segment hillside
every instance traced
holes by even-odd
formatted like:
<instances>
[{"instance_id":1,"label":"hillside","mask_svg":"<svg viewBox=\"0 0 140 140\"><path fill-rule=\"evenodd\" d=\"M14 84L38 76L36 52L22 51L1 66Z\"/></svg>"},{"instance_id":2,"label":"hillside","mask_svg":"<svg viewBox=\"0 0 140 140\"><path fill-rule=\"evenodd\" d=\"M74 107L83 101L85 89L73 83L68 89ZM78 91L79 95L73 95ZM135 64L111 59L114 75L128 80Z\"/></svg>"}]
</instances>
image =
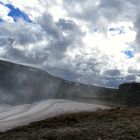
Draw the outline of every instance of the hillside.
<instances>
[{"instance_id":1,"label":"hillside","mask_svg":"<svg viewBox=\"0 0 140 140\"><path fill-rule=\"evenodd\" d=\"M1 96L0 100L0 104L9 104L14 105L30 103L47 99L64 99L81 100L96 99L100 98L100 100L108 98L111 99L115 96L118 91L119 90L113 89L111 89L100 87L90 85L86 85L69 81L66 81L60 78L51 75L45 71L40 69L14 63L1 60L0 61L0 96Z\"/></svg>"},{"instance_id":2,"label":"hillside","mask_svg":"<svg viewBox=\"0 0 140 140\"><path fill-rule=\"evenodd\" d=\"M0 104L6 104L15 105L32 103L36 101L40 101L48 99L61 99L76 100L80 101L96 103L114 105L130 105L139 106L140 104L140 93L139 91L133 92L136 90L127 92L127 90L113 89L111 88L99 87L91 85L87 85L80 83L76 83L71 81L67 81L65 80L51 75L45 71L37 68L14 63L1 60L0 61Z\"/></svg>"},{"instance_id":3,"label":"hillside","mask_svg":"<svg viewBox=\"0 0 140 140\"><path fill-rule=\"evenodd\" d=\"M99 110L95 112L87 112L71 114L66 114L51 118L41 121L32 123L29 125L21 127L16 128L12 130L0 134L0 140L126 140L124 139L131 140L139 140L140 138L140 108L115 108L117 109L103 110Z\"/></svg>"}]
</instances>

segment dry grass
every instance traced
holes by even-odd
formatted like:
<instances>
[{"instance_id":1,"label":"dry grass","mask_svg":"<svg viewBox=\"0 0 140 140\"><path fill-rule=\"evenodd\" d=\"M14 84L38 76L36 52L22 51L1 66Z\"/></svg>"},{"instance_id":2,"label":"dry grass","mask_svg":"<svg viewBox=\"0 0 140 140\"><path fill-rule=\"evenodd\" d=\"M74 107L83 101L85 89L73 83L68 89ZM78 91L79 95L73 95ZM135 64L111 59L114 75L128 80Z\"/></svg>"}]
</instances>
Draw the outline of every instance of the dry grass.
<instances>
[{"instance_id":1,"label":"dry grass","mask_svg":"<svg viewBox=\"0 0 140 140\"><path fill-rule=\"evenodd\" d=\"M75 113L65 114L55 117L51 118L41 121L33 123L27 126L18 127L18 128L8 131L4 133L1 133L0 138L0 140L140 140L140 108L115 108L117 109L103 110L99 110L95 112L89 112Z\"/></svg>"}]
</instances>

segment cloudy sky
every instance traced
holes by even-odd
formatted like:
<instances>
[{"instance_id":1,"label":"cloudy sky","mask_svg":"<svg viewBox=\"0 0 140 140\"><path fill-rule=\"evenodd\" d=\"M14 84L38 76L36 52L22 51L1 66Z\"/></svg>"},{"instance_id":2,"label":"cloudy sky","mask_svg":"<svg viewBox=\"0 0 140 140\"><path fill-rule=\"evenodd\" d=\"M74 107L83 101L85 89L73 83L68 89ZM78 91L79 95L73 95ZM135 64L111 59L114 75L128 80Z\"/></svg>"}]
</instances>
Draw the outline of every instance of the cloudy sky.
<instances>
[{"instance_id":1,"label":"cloudy sky","mask_svg":"<svg viewBox=\"0 0 140 140\"><path fill-rule=\"evenodd\" d=\"M53 74L68 80L78 81L83 83L94 84L103 86L116 87L121 83L125 82L140 81L140 14L140 0L29 0L0 0L0 58L3 59L13 61L13 62L31 64L40 67Z\"/></svg>"}]
</instances>

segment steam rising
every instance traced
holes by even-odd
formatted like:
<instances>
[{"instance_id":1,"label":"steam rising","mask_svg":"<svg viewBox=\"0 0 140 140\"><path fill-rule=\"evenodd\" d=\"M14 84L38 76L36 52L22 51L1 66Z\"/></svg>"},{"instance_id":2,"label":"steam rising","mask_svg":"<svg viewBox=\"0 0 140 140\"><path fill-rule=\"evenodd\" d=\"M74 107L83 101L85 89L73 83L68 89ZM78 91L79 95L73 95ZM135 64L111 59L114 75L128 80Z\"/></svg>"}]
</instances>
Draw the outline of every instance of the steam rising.
<instances>
[{"instance_id":1,"label":"steam rising","mask_svg":"<svg viewBox=\"0 0 140 140\"><path fill-rule=\"evenodd\" d=\"M81 103L65 100L48 100L46 101L38 102L31 104L20 105L15 107L5 107L5 111L3 113L1 109L0 112L0 131L5 131L9 129L16 127L14 126L19 126L28 124L31 122L41 120L58 115L64 113L74 112L87 111L94 111L98 109L99 108L106 109L110 108L109 107L102 105L89 104L85 103Z\"/></svg>"},{"instance_id":2,"label":"steam rising","mask_svg":"<svg viewBox=\"0 0 140 140\"><path fill-rule=\"evenodd\" d=\"M94 86L90 86L78 83L67 81L64 80L53 76L42 70L22 65L15 64L10 62L2 61L0 61L0 97L1 95L0 102L2 104L9 104L13 105L31 103L37 101L39 101L49 99L66 99L77 100L95 98L101 97L102 98L106 97L105 93L112 93L112 92L116 93L118 91L114 89L101 88ZM107 94L111 97L115 95L113 94L110 96L111 95Z\"/></svg>"}]
</instances>

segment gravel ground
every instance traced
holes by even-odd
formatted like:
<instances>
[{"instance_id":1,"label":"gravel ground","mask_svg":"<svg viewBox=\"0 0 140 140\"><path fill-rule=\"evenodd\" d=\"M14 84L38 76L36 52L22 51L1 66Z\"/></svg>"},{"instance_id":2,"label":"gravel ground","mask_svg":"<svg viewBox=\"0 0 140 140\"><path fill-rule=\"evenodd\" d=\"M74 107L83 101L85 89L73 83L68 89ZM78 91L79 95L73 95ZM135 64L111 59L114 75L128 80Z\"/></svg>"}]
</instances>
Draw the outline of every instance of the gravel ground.
<instances>
[{"instance_id":1,"label":"gravel ground","mask_svg":"<svg viewBox=\"0 0 140 140\"><path fill-rule=\"evenodd\" d=\"M61 115L41 121L32 123L30 125L19 127L9 131L2 133L0 133L0 140L140 140L140 108L113 108L115 109L104 110L100 110L100 109L95 112L89 112L75 113L65 114Z\"/></svg>"}]
</instances>

